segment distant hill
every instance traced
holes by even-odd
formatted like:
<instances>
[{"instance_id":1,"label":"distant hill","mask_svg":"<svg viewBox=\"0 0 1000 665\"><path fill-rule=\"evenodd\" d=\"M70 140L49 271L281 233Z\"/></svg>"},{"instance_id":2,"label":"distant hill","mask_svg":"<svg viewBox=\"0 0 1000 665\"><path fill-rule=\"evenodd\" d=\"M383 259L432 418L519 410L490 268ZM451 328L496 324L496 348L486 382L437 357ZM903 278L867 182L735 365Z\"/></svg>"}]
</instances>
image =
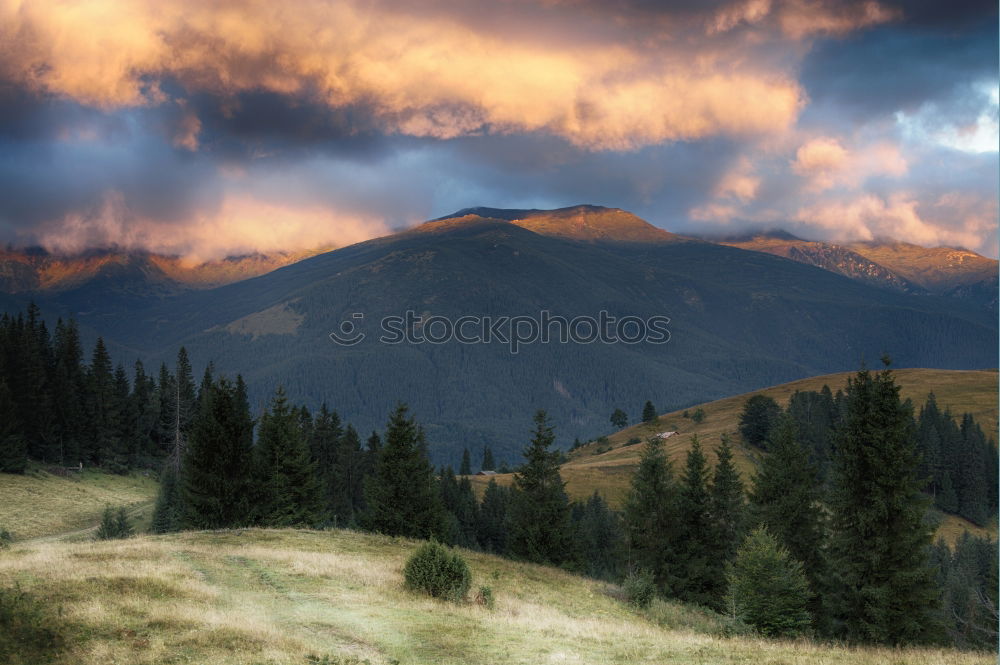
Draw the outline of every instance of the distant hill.
<instances>
[{"instance_id":1,"label":"distant hill","mask_svg":"<svg viewBox=\"0 0 1000 665\"><path fill-rule=\"evenodd\" d=\"M715 242L752 251L764 252L822 268L861 281L904 293L936 295L963 299L997 312L998 294L998 262L967 250L947 247L929 248L891 240L853 243L843 245L805 240L783 231L771 231L710 239Z\"/></svg>"},{"instance_id":2,"label":"distant hill","mask_svg":"<svg viewBox=\"0 0 1000 665\"><path fill-rule=\"evenodd\" d=\"M693 436L698 435L711 464L715 463L714 451L723 433L728 434L734 447L735 461L747 484L755 471L763 451L742 445L738 431L739 416L747 399L755 394L769 395L784 407L795 391L818 391L826 384L834 391L845 386L850 372L808 378L661 414L659 425L640 423L607 435L608 444L590 443L571 453L561 472L571 499L583 500L597 489L614 507L620 507L648 437L660 432L673 431L678 433L666 439L665 448L676 469L681 468ZM998 375L996 370L964 371L925 369L902 369L894 371L904 399L910 398L918 408L925 402L928 394L933 391L942 410L949 408L953 414L971 413L987 434L997 441L998 411ZM981 534L985 531L956 516L945 516L938 534L953 542L964 529ZM481 491L492 477L502 484L511 483L511 474L500 474L490 477L472 476L474 485ZM705 411L705 420L700 424L682 416L685 410L692 414L698 407ZM631 415L637 421L639 413L636 407ZM637 437L641 444L628 444ZM995 536L996 528L989 531Z\"/></svg>"},{"instance_id":3,"label":"distant hill","mask_svg":"<svg viewBox=\"0 0 1000 665\"><path fill-rule=\"evenodd\" d=\"M91 282L89 289L33 293L48 316L76 315L88 336L103 334L116 357L130 363L139 356L151 367L173 362L178 346L186 345L197 370L212 360L218 372L245 375L254 409L260 409L280 383L292 399L316 408L324 401L364 431L381 427L397 400L406 401L426 428L434 462L456 464L462 449L491 445L499 457L518 458L534 409L548 409L558 427L560 447L605 430L608 414L617 406L641 405L647 398L669 410L803 377L852 369L889 351L897 365L977 369L997 366L997 318L980 308L956 299L893 292L780 257L672 235L620 210L584 206L555 211L482 211L425 224L414 229L314 256L263 275L219 287L152 296L113 294L121 281ZM529 343L512 356L508 344L385 344L378 341L382 317L404 315L407 310L423 317L540 317L542 311L558 316L669 317L670 340L667 344ZM370 336L355 346L337 346L328 336L346 322L355 323Z\"/></svg>"}]
</instances>

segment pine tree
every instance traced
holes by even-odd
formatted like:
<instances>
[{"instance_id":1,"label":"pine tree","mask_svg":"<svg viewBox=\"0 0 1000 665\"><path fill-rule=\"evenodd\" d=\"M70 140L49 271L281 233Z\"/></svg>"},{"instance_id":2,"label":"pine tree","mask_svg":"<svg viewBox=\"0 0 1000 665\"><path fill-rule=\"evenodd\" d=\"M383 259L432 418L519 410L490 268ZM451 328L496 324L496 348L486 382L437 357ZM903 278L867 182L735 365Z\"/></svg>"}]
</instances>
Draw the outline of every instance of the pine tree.
<instances>
[{"instance_id":1,"label":"pine tree","mask_svg":"<svg viewBox=\"0 0 1000 665\"><path fill-rule=\"evenodd\" d=\"M459 472L459 475L463 476L467 476L471 475L471 461L470 454L468 448L464 448Z\"/></svg>"},{"instance_id":2,"label":"pine tree","mask_svg":"<svg viewBox=\"0 0 1000 665\"><path fill-rule=\"evenodd\" d=\"M495 470L496 466L491 448L488 446L484 446L483 457L481 468L481 470L486 471L491 470Z\"/></svg>"},{"instance_id":3,"label":"pine tree","mask_svg":"<svg viewBox=\"0 0 1000 665\"><path fill-rule=\"evenodd\" d=\"M619 408L616 408L610 417L611 424L618 430L624 429L628 423L628 417L626 413Z\"/></svg>"},{"instance_id":4,"label":"pine tree","mask_svg":"<svg viewBox=\"0 0 1000 665\"><path fill-rule=\"evenodd\" d=\"M683 600L716 608L720 607L725 586L724 573L724 561L713 548L719 539L711 514L711 499L708 467L698 439L694 436L688 453L684 472L680 480L678 500L678 554L676 564L677 581L675 591L678 597Z\"/></svg>"},{"instance_id":5,"label":"pine tree","mask_svg":"<svg viewBox=\"0 0 1000 665\"><path fill-rule=\"evenodd\" d=\"M258 486L262 492L261 502L258 507L261 523L267 526L314 526L323 520L320 491L307 444L300 425L300 414L289 406L283 389L279 387L270 405L270 409L261 416L256 451L258 458Z\"/></svg>"},{"instance_id":6,"label":"pine tree","mask_svg":"<svg viewBox=\"0 0 1000 665\"><path fill-rule=\"evenodd\" d=\"M101 521L95 535L96 540L108 540L117 538L117 528L114 511L110 505L104 508Z\"/></svg>"},{"instance_id":7,"label":"pine tree","mask_svg":"<svg viewBox=\"0 0 1000 665\"><path fill-rule=\"evenodd\" d=\"M583 572L590 577L612 581L621 578L624 543L624 536L621 520L608 506L596 490L584 504L574 504L574 521L575 541L579 549Z\"/></svg>"},{"instance_id":8,"label":"pine tree","mask_svg":"<svg viewBox=\"0 0 1000 665\"><path fill-rule=\"evenodd\" d=\"M190 528L226 528L248 524L252 498L251 462L253 425L248 406L237 387L223 377L207 392L191 429L190 439L183 457L181 502L182 508L181 525Z\"/></svg>"},{"instance_id":9,"label":"pine tree","mask_svg":"<svg viewBox=\"0 0 1000 665\"><path fill-rule=\"evenodd\" d=\"M623 514L625 531L630 555L629 566L650 573L657 587L665 594L672 593L676 583L676 572L673 568L678 529L677 492L670 463L666 456L661 438L651 438L647 444L640 461L639 466L632 478L630 490L626 498Z\"/></svg>"},{"instance_id":10,"label":"pine tree","mask_svg":"<svg viewBox=\"0 0 1000 665\"><path fill-rule=\"evenodd\" d=\"M711 493L711 512L714 523L714 528L719 538L718 545L718 552L727 561L731 561L735 556L737 549L744 539L746 526L746 504L743 484L738 471L733 464L733 456L727 435L723 433L720 446L716 449L717 463L714 472Z\"/></svg>"},{"instance_id":11,"label":"pine tree","mask_svg":"<svg viewBox=\"0 0 1000 665\"><path fill-rule=\"evenodd\" d=\"M116 512L114 522L114 526L116 533L116 537L121 538L127 538L131 537L136 533L128 517L125 507L121 505Z\"/></svg>"},{"instance_id":12,"label":"pine tree","mask_svg":"<svg viewBox=\"0 0 1000 665\"><path fill-rule=\"evenodd\" d=\"M331 412L324 402L317 414L308 437L308 444L311 460L314 466L324 511L336 526L343 526L350 521L352 512L349 498L344 496L341 491L341 456L340 447L343 434L339 416L336 412Z\"/></svg>"},{"instance_id":13,"label":"pine tree","mask_svg":"<svg viewBox=\"0 0 1000 665\"><path fill-rule=\"evenodd\" d=\"M151 532L161 534L175 531L180 528L181 522L180 490L176 471L171 462L164 465L160 478L160 483L151 523Z\"/></svg>"},{"instance_id":14,"label":"pine tree","mask_svg":"<svg viewBox=\"0 0 1000 665\"><path fill-rule=\"evenodd\" d=\"M940 632L936 616L940 591L927 558L933 530L924 519L927 501L920 491L922 483L917 476L917 459L911 415L900 401L899 389L889 368L875 375L864 369L848 382L845 420L837 432L834 486L831 501L833 535L831 545L833 571L836 578L832 598L842 635L852 641L874 642L895 645L933 640Z\"/></svg>"},{"instance_id":15,"label":"pine tree","mask_svg":"<svg viewBox=\"0 0 1000 665\"><path fill-rule=\"evenodd\" d=\"M508 554L507 539L508 510L511 492L509 488L499 486L495 479L491 479L485 490L479 513L478 538L482 548L486 551L501 555Z\"/></svg>"},{"instance_id":16,"label":"pine tree","mask_svg":"<svg viewBox=\"0 0 1000 665\"><path fill-rule=\"evenodd\" d=\"M72 319L64 323L61 319L57 323L55 337L55 362L52 393L53 399L55 436L60 450L59 461L66 465L75 465L84 461L81 455L84 415L82 397L85 393L85 377L82 366L83 353L76 323Z\"/></svg>"},{"instance_id":17,"label":"pine tree","mask_svg":"<svg viewBox=\"0 0 1000 665\"><path fill-rule=\"evenodd\" d=\"M426 538L440 536L443 528L443 511L433 469L427 457L423 433L412 418L408 417L408 407L400 403L391 415L387 424L384 445L380 445L378 437L369 438L369 449L378 451L372 474L365 479L365 496L366 510L362 523L369 530L387 535Z\"/></svg>"},{"instance_id":18,"label":"pine tree","mask_svg":"<svg viewBox=\"0 0 1000 665\"><path fill-rule=\"evenodd\" d=\"M534 416L535 427L531 442L524 450L525 463L514 476L514 491L511 502L509 536L509 549L515 556L537 563L560 564L570 559L572 552L569 503L559 471L559 452L550 450L555 437L545 412L540 410Z\"/></svg>"},{"instance_id":19,"label":"pine tree","mask_svg":"<svg viewBox=\"0 0 1000 665\"><path fill-rule=\"evenodd\" d=\"M733 614L765 637L796 637L808 629L810 621L807 605L810 596L807 581L800 562L796 561L764 528L758 528L752 532L738 550L735 561L728 567L727 574L729 606Z\"/></svg>"},{"instance_id":20,"label":"pine tree","mask_svg":"<svg viewBox=\"0 0 1000 665\"><path fill-rule=\"evenodd\" d=\"M16 405L7 386L6 382L0 379L0 472L9 473L24 473L27 465L27 447L18 416Z\"/></svg>"},{"instance_id":21,"label":"pine tree","mask_svg":"<svg viewBox=\"0 0 1000 665\"><path fill-rule=\"evenodd\" d=\"M952 479L950 471L944 471L940 489L935 498L936 506L941 510L947 513L954 514L958 513L959 502Z\"/></svg>"},{"instance_id":22,"label":"pine tree","mask_svg":"<svg viewBox=\"0 0 1000 665\"><path fill-rule=\"evenodd\" d=\"M644 406L642 412L642 418L643 422L647 423L651 423L657 420L657 413L655 407L651 401L647 401Z\"/></svg>"},{"instance_id":23,"label":"pine tree","mask_svg":"<svg viewBox=\"0 0 1000 665\"><path fill-rule=\"evenodd\" d=\"M825 541L822 499L816 468L809 460L809 452L798 442L795 423L790 416L781 417L772 430L768 446L769 454L763 458L750 493L752 520L766 528L791 555L796 560L802 563L814 594L822 593L826 570L824 550ZM815 612L820 607L814 603L812 608Z\"/></svg>"},{"instance_id":24,"label":"pine tree","mask_svg":"<svg viewBox=\"0 0 1000 665\"><path fill-rule=\"evenodd\" d=\"M117 436L120 428L117 397L115 391L115 382L111 359L102 338L97 338L88 375L87 410L90 422L89 433L89 461L100 463L112 461L118 446Z\"/></svg>"}]
</instances>

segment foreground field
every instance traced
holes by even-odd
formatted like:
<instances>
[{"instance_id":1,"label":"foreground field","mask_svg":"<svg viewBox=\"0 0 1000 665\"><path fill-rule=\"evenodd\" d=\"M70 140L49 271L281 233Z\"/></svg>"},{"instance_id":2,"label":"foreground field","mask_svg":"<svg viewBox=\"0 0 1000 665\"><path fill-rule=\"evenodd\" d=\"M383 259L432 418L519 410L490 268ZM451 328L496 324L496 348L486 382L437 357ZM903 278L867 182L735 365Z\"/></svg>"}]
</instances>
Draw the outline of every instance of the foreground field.
<instances>
[{"instance_id":1,"label":"foreground field","mask_svg":"<svg viewBox=\"0 0 1000 665\"><path fill-rule=\"evenodd\" d=\"M0 588L17 583L54 616L58 612L64 650L56 652L42 644L11 663L72 663L76 665L193 663L260 665L327 663L467 664L472 663L670 663L674 664L759 663L796 665L829 664L966 665L995 662L995 656L940 650L859 650L718 635L721 623L699 612L660 602L642 617L608 594L609 586L551 569L468 553L475 586L490 585L497 599L494 610L472 602L454 606L412 594L402 588L401 566L418 543L357 533L251 530L235 532L205 532L97 543L24 543L0 554Z\"/></svg>"},{"instance_id":2,"label":"foreground field","mask_svg":"<svg viewBox=\"0 0 1000 665\"><path fill-rule=\"evenodd\" d=\"M101 513L106 505L129 507L132 518L141 529L148 522L158 485L154 479L146 475L134 474L125 476L93 471L74 473L64 477L50 474L35 468L24 475L0 474L0 528L7 528L17 540L44 537L71 537L75 533L82 537L100 521Z\"/></svg>"},{"instance_id":3,"label":"foreground field","mask_svg":"<svg viewBox=\"0 0 1000 665\"><path fill-rule=\"evenodd\" d=\"M658 432L677 431L666 442L666 449L676 469L681 467L693 436L697 435L705 448L711 464L715 463L713 450L723 433L728 434L734 447L735 461L746 482L754 473L762 451L742 445L738 433L739 416L747 399L754 394L767 394L784 407L795 391L820 390L825 383L835 392L844 387L851 372L809 378L688 408L689 414L701 407L706 418L699 424L683 416L684 409L661 415L657 426L641 423L609 435L606 444L592 443L575 451L560 469L570 497L581 501L597 490L616 508L620 507L645 445L629 445L630 440L638 439L642 442ZM895 370L902 397L911 399L917 408L925 402L929 393L934 392L941 410L950 408L953 414L972 413L987 435L997 439L998 373L994 370L972 371L925 369ZM951 543L965 530L980 535L996 536L996 527L981 529L957 516L944 516L938 534ZM474 485L480 493L490 478L473 476ZM509 484L512 478L509 474L494 476L500 484Z\"/></svg>"}]
</instances>

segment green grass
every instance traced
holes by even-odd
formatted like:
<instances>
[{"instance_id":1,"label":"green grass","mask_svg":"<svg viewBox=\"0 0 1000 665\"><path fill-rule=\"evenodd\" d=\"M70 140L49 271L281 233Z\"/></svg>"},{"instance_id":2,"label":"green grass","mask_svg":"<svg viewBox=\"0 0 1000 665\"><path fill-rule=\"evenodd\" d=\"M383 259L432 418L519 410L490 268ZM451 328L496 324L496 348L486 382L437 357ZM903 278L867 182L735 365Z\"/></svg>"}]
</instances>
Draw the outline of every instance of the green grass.
<instances>
[{"instance_id":1,"label":"green grass","mask_svg":"<svg viewBox=\"0 0 1000 665\"><path fill-rule=\"evenodd\" d=\"M127 506L138 530L145 530L148 526L158 484L152 476L139 473L124 476L88 470L63 477L49 474L37 467L22 475L0 473L0 527L10 530L16 540L44 537L86 537L90 529L98 524L105 505Z\"/></svg>"},{"instance_id":2,"label":"green grass","mask_svg":"<svg viewBox=\"0 0 1000 665\"><path fill-rule=\"evenodd\" d=\"M902 665L966 665L994 662L996 656L941 650L850 649L806 643L723 636L724 620L712 614L659 600L645 611L634 611L617 599L620 589L557 570L466 552L475 588L488 583L496 597L493 611L471 601L451 604L405 590L401 568L419 542L343 531L326 532L247 530L193 533L102 542L33 542L17 544L0 555L0 588L17 584L61 618L66 647L52 662L78 665L189 663L260 665L354 662L416 664L517 663L671 664L758 663L798 665L892 663Z\"/></svg>"},{"instance_id":3,"label":"green grass","mask_svg":"<svg viewBox=\"0 0 1000 665\"><path fill-rule=\"evenodd\" d=\"M560 468L571 499L584 500L596 490L615 508L621 506L645 445L628 445L629 439L638 438L643 442L657 432L674 431L679 433L666 440L666 449L677 470L682 467L693 436L698 435L711 464L715 463L713 451L723 433L727 433L734 447L735 461L746 483L755 472L757 462L763 453L756 449L742 445L738 432L738 420L745 401L754 394L767 394L785 407L794 391L820 390L825 383L834 391L845 386L850 373L839 373L805 379L690 407L685 410L692 414L699 406L705 411L705 420L699 424L682 417L683 410L661 415L659 425L639 424L609 435L610 450L598 453L601 443L587 444L571 454L569 461ZM933 391L941 409L950 408L953 414L972 413L989 437L997 438L998 373L994 370L972 371L928 369L904 369L895 371L902 397L912 399L917 409L925 402L928 394ZM996 535L996 525L984 530L957 516L945 516L937 534L952 543L965 529L977 535ZM481 493L490 477L472 476L474 487ZM509 484L513 478L508 474L494 476L500 484Z\"/></svg>"}]
</instances>

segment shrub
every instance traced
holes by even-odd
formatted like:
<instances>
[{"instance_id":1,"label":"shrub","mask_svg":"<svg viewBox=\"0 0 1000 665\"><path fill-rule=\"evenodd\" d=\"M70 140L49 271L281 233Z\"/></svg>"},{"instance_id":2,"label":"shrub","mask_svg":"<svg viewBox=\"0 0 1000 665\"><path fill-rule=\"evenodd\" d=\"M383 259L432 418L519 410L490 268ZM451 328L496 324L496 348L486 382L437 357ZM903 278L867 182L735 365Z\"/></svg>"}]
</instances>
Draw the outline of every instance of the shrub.
<instances>
[{"instance_id":1,"label":"shrub","mask_svg":"<svg viewBox=\"0 0 1000 665\"><path fill-rule=\"evenodd\" d=\"M99 540L119 539L131 537L134 533L134 529L129 521L125 507L119 507L116 511L107 505L103 514L102 521L95 536Z\"/></svg>"},{"instance_id":2,"label":"shrub","mask_svg":"<svg viewBox=\"0 0 1000 665\"><path fill-rule=\"evenodd\" d=\"M703 422L705 418L705 413L703 409L699 408L692 414L691 418L697 425Z\"/></svg>"},{"instance_id":3,"label":"shrub","mask_svg":"<svg viewBox=\"0 0 1000 665\"><path fill-rule=\"evenodd\" d=\"M637 437L633 437L629 439L625 445L628 446L636 445L641 443L641 439Z\"/></svg>"},{"instance_id":4,"label":"shrub","mask_svg":"<svg viewBox=\"0 0 1000 665\"><path fill-rule=\"evenodd\" d=\"M656 594L656 586L651 572L645 570L637 572L629 573L623 584L623 588L626 598L630 605L639 608L645 608L649 606Z\"/></svg>"},{"instance_id":5,"label":"shrub","mask_svg":"<svg viewBox=\"0 0 1000 665\"><path fill-rule=\"evenodd\" d=\"M483 585L485 586L480 586L475 598L476 603L482 605L491 610L495 608L495 600L492 588L489 586Z\"/></svg>"},{"instance_id":6,"label":"shrub","mask_svg":"<svg viewBox=\"0 0 1000 665\"><path fill-rule=\"evenodd\" d=\"M751 533L738 550L736 558L727 571L729 587L729 603L734 616L767 637L787 637L800 635L809 628L810 616L807 610L809 590L802 564L792 558L765 529L760 528Z\"/></svg>"},{"instance_id":7,"label":"shrub","mask_svg":"<svg viewBox=\"0 0 1000 665\"><path fill-rule=\"evenodd\" d=\"M471 583L471 574L465 561L459 554L451 552L439 543L433 541L422 545L410 558L403 569L406 586L412 590L425 592L431 596L457 602L465 598Z\"/></svg>"},{"instance_id":8,"label":"shrub","mask_svg":"<svg viewBox=\"0 0 1000 665\"><path fill-rule=\"evenodd\" d=\"M6 529L0 528L0 549L6 549L12 544L13 540L13 535Z\"/></svg>"}]
</instances>

